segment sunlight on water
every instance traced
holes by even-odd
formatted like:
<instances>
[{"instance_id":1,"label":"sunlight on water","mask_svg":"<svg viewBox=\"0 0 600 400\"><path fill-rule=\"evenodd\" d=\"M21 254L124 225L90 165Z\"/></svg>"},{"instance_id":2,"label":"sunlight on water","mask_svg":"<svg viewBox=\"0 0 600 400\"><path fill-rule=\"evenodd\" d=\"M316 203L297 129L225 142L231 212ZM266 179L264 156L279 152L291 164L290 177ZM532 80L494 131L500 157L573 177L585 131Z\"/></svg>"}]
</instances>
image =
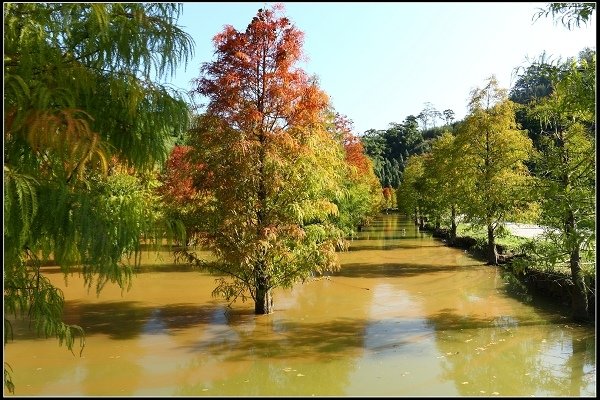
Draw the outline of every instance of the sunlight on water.
<instances>
[{"instance_id":1,"label":"sunlight on water","mask_svg":"<svg viewBox=\"0 0 600 400\"><path fill-rule=\"evenodd\" d=\"M63 276L49 268L47 276L66 292L65 321L83 326L87 333L86 346L81 356L72 354L52 340L34 338L22 323L14 323L15 340L5 345L5 359L12 367L17 396L399 396L596 396L595 328L571 324L561 310L539 304L527 304L510 296L498 270L473 259L460 250L445 247L398 215L383 215L352 240L350 251L340 254L341 271L297 285L291 290L275 290L275 313L267 316L253 316L253 304L240 303L228 308L224 302L211 297L215 277L174 264L168 253L144 255L143 264L129 293L108 285L98 297L84 289L82 279L74 273L65 287Z\"/></svg>"}]
</instances>

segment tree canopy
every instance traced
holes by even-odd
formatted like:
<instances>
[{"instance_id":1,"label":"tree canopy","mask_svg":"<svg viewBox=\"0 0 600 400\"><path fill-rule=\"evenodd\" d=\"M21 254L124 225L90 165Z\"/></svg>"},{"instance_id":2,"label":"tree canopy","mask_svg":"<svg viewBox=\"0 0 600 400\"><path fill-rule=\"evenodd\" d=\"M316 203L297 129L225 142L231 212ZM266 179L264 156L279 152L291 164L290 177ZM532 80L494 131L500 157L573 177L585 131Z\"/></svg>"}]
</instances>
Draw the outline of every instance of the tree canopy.
<instances>
[{"instance_id":1,"label":"tree canopy","mask_svg":"<svg viewBox=\"0 0 600 400\"><path fill-rule=\"evenodd\" d=\"M189 136L190 152L188 160L203 167L195 170L193 180L196 188L207 201L199 207L203 220L198 236L199 242L215 254L216 260L200 260L191 249L180 252L190 263L222 274L214 293L233 300L250 298L254 301L256 314L272 313L273 309L272 289L279 286L288 287L313 275L337 268L336 249L343 245L344 232L339 225L340 208L345 207L349 213L353 207L344 198L344 182L350 163L356 168L369 168L368 162L360 157L360 149L351 137L337 129L326 94L318 87L318 82L297 66L302 56L302 34L283 13L282 5L269 9L260 9L244 31L227 26L213 38L216 60L202 65L200 78L196 79L194 92L209 98L206 114L198 116Z\"/></svg>"},{"instance_id":2,"label":"tree canopy","mask_svg":"<svg viewBox=\"0 0 600 400\"><path fill-rule=\"evenodd\" d=\"M155 217L151 189L143 173L166 159L169 138L187 128L188 110L182 95L159 82L192 54L193 40L175 24L182 6L174 4L140 3L4 3L4 297L6 314L25 316L35 322L38 333L57 338L71 348L79 328L61 323L63 294L42 276L41 267L45 261L55 262L65 272L79 264L89 286L95 281L99 290L107 282L114 282L125 288L130 284L131 268L122 263L123 256L138 249L141 234ZM5 342L10 336L10 322L5 318Z\"/></svg>"},{"instance_id":3,"label":"tree canopy","mask_svg":"<svg viewBox=\"0 0 600 400\"><path fill-rule=\"evenodd\" d=\"M507 97L507 91L499 87L495 77L491 76L484 87L473 89L469 103L470 112L459 128L457 142L464 157L467 171L463 176L467 189L463 194L462 209L472 221L487 227L489 252L488 261L492 264L497 264L497 255L494 242L494 231L510 217L514 218L518 213L526 210L529 203L527 191L529 172L524 162L531 157L533 146L525 131L520 130L515 121L515 106Z\"/></svg>"}]
</instances>

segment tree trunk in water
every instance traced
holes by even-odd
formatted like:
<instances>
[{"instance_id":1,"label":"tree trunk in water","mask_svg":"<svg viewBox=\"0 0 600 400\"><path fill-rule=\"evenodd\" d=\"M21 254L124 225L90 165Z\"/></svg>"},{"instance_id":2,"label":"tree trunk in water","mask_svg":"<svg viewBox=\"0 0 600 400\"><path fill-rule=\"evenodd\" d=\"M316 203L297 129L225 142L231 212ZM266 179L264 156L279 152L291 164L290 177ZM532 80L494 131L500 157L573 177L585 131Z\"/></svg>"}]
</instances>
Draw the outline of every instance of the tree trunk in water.
<instances>
[{"instance_id":1,"label":"tree trunk in water","mask_svg":"<svg viewBox=\"0 0 600 400\"><path fill-rule=\"evenodd\" d=\"M267 272L266 263L263 256L259 256L254 272L255 276L255 290L256 294L255 303L255 314L269 314L273 312L273 302L270 281L270 277ZM264 238L264 228L267 224L267 218L265 214L267 195L265 184L266 138L265 132L262 128L259 135L260 148L259 153L259 185L257 193L258 204L257 207L257 228L256 235L260 238ZM261 111L263 110L262 101L256 106Z\"/></svg>"},{"instance_id":2,"label":"tree trunk in water","mask_svg":"<svg viewBox=\"0 0 600 400\"><path fill-rule=\"evenodd\" d=\"M255 314L269 314L273 312L273 304L272 291L269 284L269 279L264 272L263 273L262 268L257 272L256 283Z\"/></svg>"},{"instance_id":3,"label":"tree trunk in water","mask_svg":"<svg viewBox=\"0 0 600 400\"><path fill-rule=\"evenodd\" d=\"M456 239L457 228L456 221L456 209L454 205L451 208L451 225L450 240L453 241Z\"/></svg>"},{"instance_id":4,"label":"tree trunk in water","mask_svg":"<svg viewBox=\"0 0 600 400\"><path fill-rule=\"evenodd\" d=\"M585 321L589 320L588 309L587 292L584 277L581 268L580 252L579 243L574 240L570 240L573 236L575 232L575 218L572 211L569 211L565 225L567 236L567 242L573 242L573 247L570 252L570 265L572 280L574 285L572 293L572 316L575 321Z\"/></svg>"},{"instance_id":5,"label":"tree trunk in water","mask_svg":"<svg viewBox=\"0 0 600 400\"><path fill-rule=\"evenodd\" d=\"M498 259L498 254L496 250L494 231L494 230L490 223L487 228L488 232L488 264L493 265L497 265Z\"/></svg>"},{"instance_id":6,"label":"tree trunk in water","mask_svg":"<svg viewBox=\"0 0 600 400\"><path fill-rule=\"evenodd\" d=\"M570 260L570 265L572 278L574 285L572 295L572 309L573 319L576 321L585 321L589 320L588 309L587 292L583 274L581 270L579 250L578 248L571 253Z\"/></svg>"}]
</instances>

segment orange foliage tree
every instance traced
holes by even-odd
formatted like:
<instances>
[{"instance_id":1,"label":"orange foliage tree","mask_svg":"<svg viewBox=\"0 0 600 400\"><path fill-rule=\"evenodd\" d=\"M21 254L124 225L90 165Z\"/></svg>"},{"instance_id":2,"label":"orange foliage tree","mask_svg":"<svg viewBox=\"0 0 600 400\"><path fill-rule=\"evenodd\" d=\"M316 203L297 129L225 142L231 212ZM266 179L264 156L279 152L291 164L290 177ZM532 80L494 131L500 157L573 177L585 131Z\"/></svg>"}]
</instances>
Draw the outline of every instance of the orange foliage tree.
<instances>
[{"instance_id":1,"label":"orange foliage tree","mask_svg":"<svg viewBox=\"0 0 600 400\"><path fill-rule=\"evenodd\" d=\"M260 9L245 31L238 31L230 25L214 37L216 60L203 65L194 92L208 98L206 113L197 118L188 140L193 148L189 159L206 167L195 171L194 181L196 189L208 200L201 208L204 217L200 242L216 256L216 260L202 260L192 251L179 252L192 264L219 273L218 284L213 293L231 299L251 297L255 303L255 313L264 314L273 312L272 289L279 286L289 287L295 282L339 266L335 251L343 242L343 235L333 219L339 210L332 200L339 196L343 167L343 150L327 131L324 116L328 106L328 96L318 88L317 82L296 65L302 58L303 34L284 16L282 6L275 6L269 10Z\"/></svg>"},{"instance_id":2,"label":"orange foliage tree","mask_svg":"<svg viewBox=\"0 0 600 400\"><path fill-rule=\"evenodd\" d=\"M344 183L344 196L336 202L339 208L338 223L350 234L354 233L355 228L368 224L375 214L379 212L383 205L382 189L373 168L373 163L366 154L360 137L353 134L353 122L344 115L336 113L333 117L333 135L343 144L346 167L346 173Z\"/></svg>"},{"instance_id":3,"label":"orange foliage tree","mask_svg":"<svg viewBox=\"0 0 600 400\"><path fill-rule=\"evenodd\" d=\"M185 229L185 243L189 245L200 227L201 220L198 205L206 200L199 192L196 188L192 179L194 171L203 168L203 165L195 164L189 160L189 154L194 149L190 146L176 145L172 149L168 159L162 172L159 177L160 186L157 189L157 193L162 197L163 210L167 223L173 224L180 223Z\"/></svg>"}]
</instances>

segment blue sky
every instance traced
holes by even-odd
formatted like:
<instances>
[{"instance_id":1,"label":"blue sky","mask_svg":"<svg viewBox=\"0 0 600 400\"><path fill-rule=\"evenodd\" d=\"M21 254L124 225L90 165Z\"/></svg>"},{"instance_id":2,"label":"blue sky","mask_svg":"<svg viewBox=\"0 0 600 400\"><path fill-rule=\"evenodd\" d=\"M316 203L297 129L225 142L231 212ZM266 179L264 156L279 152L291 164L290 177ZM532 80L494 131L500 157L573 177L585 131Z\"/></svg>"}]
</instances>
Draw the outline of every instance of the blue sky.
<instances>
[{"instance_id":1,"label":"blue sky","mask_svg":"<svg viewBox=\"0 0 600 400\"><path fill-rule=\"evenodd\" d=\"M438 110L453 109L458 120L464 118L470 89L481 86L490 75L495 74L501 86L509 89L515 81L511 74L516 67L525 65L544 51L554 58L574 57L585 47L596 48L596 14L587 25L570 31L547 16L532 21L535 11L548 3L495 2L483 3L418 3L362 2L332 3L310 2L284 2L286 15L304 35L304 51L309 60L300 65L306 72L319 76L321 87L328 94L335 109L354 121L355 134L370 129L386 129L391 122L402 122L409 114L417 115L428 101ZM185 3L178 23L195 40L195 55L184 70L183 66L177 70L172 84L187 91L191 88L190 80L198 76L200 64L214 60L212 38L228 24L243 31L259 9L273 2L223 2L219 3Z\"/></svg>"}]
</instances>

